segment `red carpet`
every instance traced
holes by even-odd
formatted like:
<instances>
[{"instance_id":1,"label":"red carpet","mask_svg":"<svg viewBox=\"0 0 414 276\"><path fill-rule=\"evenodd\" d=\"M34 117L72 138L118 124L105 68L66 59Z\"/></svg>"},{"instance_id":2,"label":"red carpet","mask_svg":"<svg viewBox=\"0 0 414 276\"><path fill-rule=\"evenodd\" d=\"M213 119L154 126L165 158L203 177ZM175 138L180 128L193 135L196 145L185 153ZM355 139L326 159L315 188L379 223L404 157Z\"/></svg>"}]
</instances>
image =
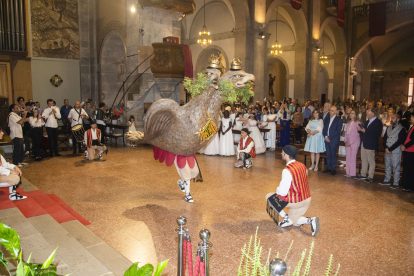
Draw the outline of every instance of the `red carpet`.
<instances>
[{"instance_id":1,"label":"red carpet","mask_svg":"<svg viewBox=\"0 0 414 276\"><path fill-rule=\"evenodd\" d=\"M54 218L58 223L62 223L76 219L84 225L92 224L83 217L57 196L54 194L47 195L38 190L26 192L19 188L16 190L22 195L27 196L27 199L19 201L11 201L8 196L9 192L8 187L2 187L0 190L0 210L8 209L17 207L26 218L47 214Z\"/></svg>"},{"instance_id":2,"label":"red carpet","mask_svg":"<svg viewBox=\"0 0 414 276\"><path fill-rule=\"evenodd\" d=\"M91 224L90 222L78 213L67 204L55 194L49 194L48 197L56 203L60 205L61 209L62 208L70 214L76 219L84 225L88 225Z\"/></svg>"}]
</instances>

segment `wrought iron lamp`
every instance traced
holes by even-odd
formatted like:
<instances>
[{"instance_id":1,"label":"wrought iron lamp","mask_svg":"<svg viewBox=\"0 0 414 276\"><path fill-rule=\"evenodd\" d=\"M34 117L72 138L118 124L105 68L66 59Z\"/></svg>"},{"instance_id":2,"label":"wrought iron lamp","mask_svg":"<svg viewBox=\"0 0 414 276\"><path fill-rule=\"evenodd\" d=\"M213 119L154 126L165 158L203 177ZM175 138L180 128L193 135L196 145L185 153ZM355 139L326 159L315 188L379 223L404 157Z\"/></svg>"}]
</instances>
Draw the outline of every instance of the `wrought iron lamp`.
<instances>
[{"instance_id":1,"label":"wrought iron lamp","mask_svg":"<svg viewBox=\"0 0 414 276\"><path fill-rule=\"evenodd\" d=\"M279 54L282 54L282 50L280 50L281 46L278 42L277 37L277 25L278 11L278 7L276 10L276 18L275 22L276 24L275 43L271 46L272 48L271 53L274 57L278 57Z\"/></svg>"},{"instance_id":2,"label":"wrought iron lamp","mask_svg":"<svg viewBox=\"0 0 414 276\"><path fill-rule=\"evenodd\" d=\"M328 60L327 62L328 57L324 54L324 39L325 41L324 37L322 37L323 41L323 45L322 49L323 49L322 55L319 57L320 59L319 63L321 64L319 65L323 65L328 64Z\"/></svg>"},{"instance_id":3,"label":"wrought iron lamp","mask_svg":"<svg viewBox=\"0 0 414 276\"><path fill-rule=\"evenodd\" d=\"M199 32L200 37L197 41L198 45L199 43L203 49L206 49L212 42L212 40L208 37L210 36L210 32L207 29L205 22L205 8L206 10L205 4L205 0L204 1L204 23L203 28L201 32Z\"/></svg>"}]
</instances>

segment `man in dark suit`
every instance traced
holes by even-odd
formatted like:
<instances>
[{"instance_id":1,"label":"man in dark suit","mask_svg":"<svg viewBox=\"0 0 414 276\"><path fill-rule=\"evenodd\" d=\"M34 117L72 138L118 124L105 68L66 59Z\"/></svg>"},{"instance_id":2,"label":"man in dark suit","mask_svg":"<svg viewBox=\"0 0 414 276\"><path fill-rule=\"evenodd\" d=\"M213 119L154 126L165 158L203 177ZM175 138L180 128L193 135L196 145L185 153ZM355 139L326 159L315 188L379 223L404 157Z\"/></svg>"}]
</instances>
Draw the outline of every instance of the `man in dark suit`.
<instances>
[{"instance_id":1,"label":"man in dark suit","mask_svg":"<svg viewBox=\"0 0 414 276\"><path fill-rule=\"evenodd\" d=\"M381 121L375 115L374 110L367 110L367 120L362 129L359 125L357 128L359 133L363 135L361 143L361 158L362 162L361 171L361 175L358 175L354 178L357 180L365 180L366 183L370 183L373 182L374 173L375 169L375 152L378 148L379 138L382 132L383 126ZM368 165L369 165L369 169L368 178L367 176Z\"/></svg>"},{"instance_id":2,"label":"man in dark suit","mask_svg":"<svg viewBox=\"0 0 414 276\"><path fill-rule=\"evenodd\" d=\"M401 125L405 127L408 132L410 125L411 112L407 110L408 108L408 103L402 103L400 110L398 113L401 117L401 122L400 120Z\"/></svg>"},{"instance_id":3,"label":"man in dark suit","mask_svg":"<svg viewBox=\"0 0 414 276\"><path fill-rule=\"evenodd\" d=\"M329 114L330 117L324 120L324 124L323 135L325 139L325 143L327 160L327 169L322 172L326 173L330 172L332 175L336 175L336 161L337 163L336 153L340 140L340 134L342 127L343 122L341 118L337 116L336 117L337 107L333 105L330 109Z\"/></svg>"}]
</instances>

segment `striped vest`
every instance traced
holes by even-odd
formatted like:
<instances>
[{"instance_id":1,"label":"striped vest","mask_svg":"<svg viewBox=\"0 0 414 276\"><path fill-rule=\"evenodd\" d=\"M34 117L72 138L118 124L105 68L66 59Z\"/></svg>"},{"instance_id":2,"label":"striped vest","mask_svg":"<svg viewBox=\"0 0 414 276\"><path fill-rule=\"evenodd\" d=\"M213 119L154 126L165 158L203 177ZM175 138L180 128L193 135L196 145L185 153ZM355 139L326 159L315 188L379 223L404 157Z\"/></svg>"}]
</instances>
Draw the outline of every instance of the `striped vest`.
<instances>
[{"instance_id":1,"label":"striped vest","mask_svg":"<svg viewBox=\"0 0 414 276\"><path fill-rule=\"evenodd\" d=\"M90 148L91 148L92 142L93 138L92 140L92 131L90 128L87 132L87 147ZM98 142L100 143L101 131L102 130L96 129L96 134Z\"/></svg>"},{"instance_id":2,"label":"striped vest","mask_svg":"<svg viewBox=\"0 0 414 276\"><path fill-rule=\"evenodd\" d=\"M289 190L286 196L282 196L278 195L279 198L287 202L292 203L297 203L305 200L310 197L310 193L307 176L307 170L305 165L297 161L288 164L286 168L292 176L292 182Z\"/></svg>"}]
</instances>

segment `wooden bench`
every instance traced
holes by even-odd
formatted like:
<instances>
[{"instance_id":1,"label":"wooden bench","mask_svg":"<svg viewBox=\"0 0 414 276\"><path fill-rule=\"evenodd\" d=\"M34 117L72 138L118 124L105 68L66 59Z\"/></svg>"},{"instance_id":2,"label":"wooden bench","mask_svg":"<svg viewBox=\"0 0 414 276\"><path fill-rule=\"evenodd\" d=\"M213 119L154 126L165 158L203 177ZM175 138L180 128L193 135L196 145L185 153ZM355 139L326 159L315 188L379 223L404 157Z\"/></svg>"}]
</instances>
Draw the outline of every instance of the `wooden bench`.
<instances>
[{"instance_id":1,"label":"wooden bench","mask_svg":"<svg viewBox=\"0 0 414 276\"><path fill-rule=\"evenodd\" d=\"M122 137L124 145L125 146L126 146L125 141L125 133L129 128L129 126L125 125L107 124L106 126L107 128L120 129L122 130L122 134L120 133L111 133L105 132L105 137L107 137L111 138L111 143L113 138L114 139L115 137L116 148L117 146L117 142L118 138Z\"/></svg>"}]
</instances>

